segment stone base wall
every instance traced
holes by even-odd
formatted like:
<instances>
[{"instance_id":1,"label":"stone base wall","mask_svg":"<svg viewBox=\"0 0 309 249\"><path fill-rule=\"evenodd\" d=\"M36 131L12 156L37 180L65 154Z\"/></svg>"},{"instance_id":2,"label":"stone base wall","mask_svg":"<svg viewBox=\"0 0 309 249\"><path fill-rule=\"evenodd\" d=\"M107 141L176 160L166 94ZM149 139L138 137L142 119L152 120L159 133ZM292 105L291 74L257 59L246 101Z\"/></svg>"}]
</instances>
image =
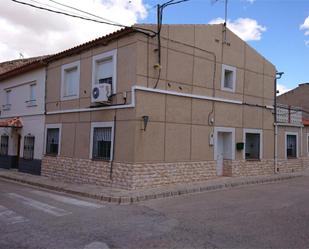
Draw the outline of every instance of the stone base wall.
<instances>
[{"instance_id":1,"label":"stone base wall","mask_svg":"<svg viewBox=\"0 0 309 249\"><path fill-rule=\"evenodd\" d=\"M274 160L233 160L235 161L231 161L232 172L232 176L250 176L269 175L274 174Z\"/></svg>"},{"instance_id":2,"label":"stone base wall","mask_svg":"<svg viewBox=\"0 0 309 249\"><path fill-rule=\"evenodd\" d=\"M186 162L164 163L138 163L134 165L133 188L137 188L159 186L170 184L181 183L189 183L208 180L208 179L216 177L216 161L204 161L202 162Z\"/></svg>"},{"instance_id":3,"label":"stone base wall","mask_svg":"<svg viewBox=\"0 0 309 249\"><path fill-rule=\"evenodd\" d=\"M300 172L309 167L309 159L307 158L298 158L296 159L290 159L278 160L277 169L278 167L278 173L287 173Z\"/></svg>"},{"instance_id":4,"label":"stone base wall","mask_svg":"<svg viewBox=\"0 0 309 249\"><path fill-rule=\"evenodd\" d=\"M216 177L216 161L188 162L162 163L123 163L115 162L95 161L87 159L82 159L63 157L53 157L45 156L42 161L42 167L41 174L61 181L70 182L91 184L126 189L136 189L150 187L162 186L170 184L185 183L190 183L207 180ZM258 160L254 161L240 160L224 160L223 173L224 176L249 176L270 175L274 174L274 160ZM289 173L301 171L309 167L309 158L300 158L298 159L278 160L279 173Z\"/></svg>"},{"instance_id":5,"label":"stone base wall","mask_svg":"<svg viewBox=\"0 0 309 249\"><path fill-rule=\"evenodd\" d=\"M42 168L41 175L49 177L58 180L69 182L92 184L104 186L121 188L126 189L131 189L160 186L170 184L202 181L216 177L216 161L192 162L160 163L138 163L134 164L113 162L112 167L112 178L110 177L111 163L102 161L95 161L87 159L82 159L63 157L53 157L45 156L42 161Z\"/></svg>"},{"instance_id":6,"label":"stone base wall","mask_svg":"<svg viewBox=\"0 0 309 249\"><path fill-rule=\"evenodd\" d=\"M103 186L123 188L126 189L130 189L132 185L133 176L132 165L123 163L114 163L111 165L111 163L106 161L95 161L87 159L83 159L64 157L55 157L45 156L42 161L41 175L49 177L66 182L70 182L88 184L94 184ZM111 176L111 167L112 165L112 179Z\"/></svg>"}]
</instances>

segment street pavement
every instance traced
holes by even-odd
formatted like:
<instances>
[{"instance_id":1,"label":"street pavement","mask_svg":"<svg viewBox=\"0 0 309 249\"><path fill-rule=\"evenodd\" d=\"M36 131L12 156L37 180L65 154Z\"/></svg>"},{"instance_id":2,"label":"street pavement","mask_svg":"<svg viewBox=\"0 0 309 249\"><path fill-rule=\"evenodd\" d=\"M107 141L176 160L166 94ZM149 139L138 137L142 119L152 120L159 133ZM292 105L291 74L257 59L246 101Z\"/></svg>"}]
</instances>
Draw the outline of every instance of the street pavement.
<instances>
[{"instance_id":1,"label":"street pavement","mask_svg":"<svg viewBox=\"0 0 309 249\"><path fill-rule=\"evenodd\" d=\"M0 180L0 249L98 249L121 248L267 248L309 248L309 176L304 176L276 183L241 187L228 190L222 190L148 201L130 205L120 205L71 196L2 180Z\"/></svg>"}]
</instances>

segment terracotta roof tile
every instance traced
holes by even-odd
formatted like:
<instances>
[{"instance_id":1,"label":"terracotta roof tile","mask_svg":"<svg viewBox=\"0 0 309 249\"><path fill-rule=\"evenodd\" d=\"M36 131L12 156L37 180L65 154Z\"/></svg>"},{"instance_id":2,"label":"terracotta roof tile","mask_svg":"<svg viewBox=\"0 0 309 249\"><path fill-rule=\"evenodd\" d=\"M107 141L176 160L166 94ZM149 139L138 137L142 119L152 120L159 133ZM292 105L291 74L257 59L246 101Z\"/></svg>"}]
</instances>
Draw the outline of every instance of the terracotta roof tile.
<instances>
[{"instance_id":1,"label":"terracotta roof tile","mask_svg":"<svg viewBox=\"0 0 309 249\"><path fill-rule=\"evenodd\" d=\"M309 119L307 119L303 118L303 125L308 126L309 126Z\"/></svg>"},{"instance_id":2,"label":"terracotta roof tile","mask_svg":"<svg viewBox=\"0 0 309 249\"><path fill-rule=\"evenodd\" d=\"M22 59L18 59L10 61L7 61L0 63L0 75L13 70L20 67L24 66L33 62L39 61L44 59L48 57L46 56L37 56L39 57L34 57Z\"/></svg>"},{"instance_id":3,"label":"terracotta roof tile","mask_svg":"<svg viewBox=\"0 0 309 249\"><path fill-rule=\"evenodd\" d=\"M23 126L22 121L20 117L17 117L3 121L0 121L0 127L7 127L22 128Z\"/></svg>"}]
</instances>

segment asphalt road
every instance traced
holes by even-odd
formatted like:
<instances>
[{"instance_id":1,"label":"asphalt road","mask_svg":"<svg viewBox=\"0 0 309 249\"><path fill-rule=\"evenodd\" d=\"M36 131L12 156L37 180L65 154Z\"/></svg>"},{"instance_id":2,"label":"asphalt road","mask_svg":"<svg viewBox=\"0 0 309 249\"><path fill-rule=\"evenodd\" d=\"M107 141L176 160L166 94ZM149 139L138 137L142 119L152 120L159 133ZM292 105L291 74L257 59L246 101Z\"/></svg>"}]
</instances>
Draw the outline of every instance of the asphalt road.
<instances>
[{"instance_id":1,"label":"asphalt road","mask_svg":"<svg viewBox=\"0 0 309 249\"><path fill-rule=\"evenodd\" d=\"M0 249L97 249L120 248L257 248L294 248L309 248L309 177L303 177L278 183L252 186L233 189L188 195L175 198L159 199L132 205L120 205L104 203L34 188L0 180Z\"/></svg>"}]
</instances>

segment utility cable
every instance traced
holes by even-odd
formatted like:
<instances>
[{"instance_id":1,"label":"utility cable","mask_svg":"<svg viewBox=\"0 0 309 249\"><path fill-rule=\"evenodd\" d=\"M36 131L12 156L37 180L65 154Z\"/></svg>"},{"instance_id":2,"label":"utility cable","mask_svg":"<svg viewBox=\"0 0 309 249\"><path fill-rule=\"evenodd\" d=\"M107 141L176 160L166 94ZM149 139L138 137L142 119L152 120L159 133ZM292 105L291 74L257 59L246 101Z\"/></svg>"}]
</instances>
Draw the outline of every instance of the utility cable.
<instances>
[{"instance_id":1,"label":"utility cable","mask_svg":"<svg viewBox=\"0 0 309 249\"><path fill-rule=\"evenodd\" d=\"M58 2L53 0L47 0L53 3L55 3L61 6L72 9L85 14L92 16L105 21L116 24L121 25L123 25L119 23L105 18L101 17L97 15L91 14L93 13L87 12L82 10L68 5L61 3Z\"/></svg>"},{"instance_id":2,"label":"utility cable","mask_svg":"<svg viewBox=\"0 0 309 249\"><path fill-rule=\"evenodd\" d=\"M112 23L105 21L101 21L94 19L93 19L86 17L81 16L74 14L70 14L65 12L54 10L47 8L39 6L24 2L16 0L10 0L13 2L24 5L34 8L47 11L58 14L65 15L71 17L78 18L83 20L90 21L98 23L105 24L113 26L127 28L131 28L144 34L152 36L156 36L156 32L152 30L139 27L137 28L120 24ZM152 33L152 35L148 34L150 33L145 33L148 32Z\"/></svg>"}]
</instances>

